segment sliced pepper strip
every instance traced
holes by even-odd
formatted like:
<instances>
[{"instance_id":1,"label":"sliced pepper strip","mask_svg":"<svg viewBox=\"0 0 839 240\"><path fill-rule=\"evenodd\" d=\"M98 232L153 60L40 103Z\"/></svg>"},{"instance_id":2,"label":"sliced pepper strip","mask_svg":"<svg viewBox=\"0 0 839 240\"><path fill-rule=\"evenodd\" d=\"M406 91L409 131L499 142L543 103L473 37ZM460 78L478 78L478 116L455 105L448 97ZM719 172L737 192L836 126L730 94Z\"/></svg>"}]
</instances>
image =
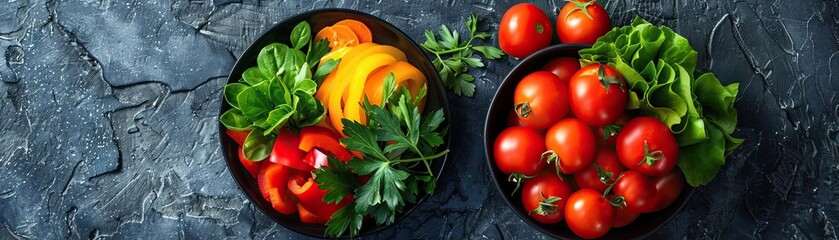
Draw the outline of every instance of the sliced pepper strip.
<instances>
[{"instance_id":1,"label":"sliced pepper strip","mask_svg":"<svg viewBox=\"0 0 839 240\"><path fill-rule=\"evenodd\" d=\"M373 43L364 43L350 48L343 56L341 61L335 69L330 73L321 85L314 96L324 104L328 103L333 87L337 81L341 81L341 78L335 76L346 76L351 68L347 66L353 64L360 55L367 50L378 45Z\"/></svg>"},{"instance_id":2,"label":"sliced pepper strip","mask_svg":"<svg viewBox=\"0 0 839 240\"><path fill-rule=\"evenodd\" d=\"M315 214L308 210L299 203L298 202L297 207L301 222L307 223L318 224L323 224L327 222L328 221L324 219L315 215Z\"/></svg>"},{"instance_id":3,"label":"sliced pepper strip","mask_svg":"<svg viewBox=\"0 0 839 240\"><path fill-rule=\"evenodd\" d=\"M248 159L244 156L243 149L242 147L239 147L238 150L239 155L239 159L241 163L250 174L252 177L256 178L258 173L261 169L261 165L264 161L256 162L252 161Z\"/></svg>"},{"instance_id":4,"label":"sliced pepper strip","mask_svg":"<svg viewBox=\"0 0 839 240\"><path fill-rule=\"evenodd\" d=\"M394 47L385 45L378 45L365 50L354 53L347 53L347 55L354 54L352 55L359 54L358 56L363 56L363 59L355 60L350 58L346 63L343 59L339 65L338 69L332 73L342 77L336 77L329 95L329 100L326 104L329 112L329 117L334 127L337 131L342 133L343 125L340 120L344 118L343 113L344 106L342 106L341 102L343 94L338 94L343 92L345 88L349 85L354 74L360 66L366 66L363 64L359 64L365 59L377 54L384 54L389 55L399 61L405 61L406 59L405 54L400 50ZM361 74L365 79L374 68L367 70L368 75ZM350 52L356 52L354 50Z\"/></svg>"},{"instance_id":5,"label":"sliced pepper strip","mask_svg":"<svg viewBox=\"0 0 839 240\"><path fill-rule=\"evenodd\" d=\"M353 202L354 200L351 194L347 194L338 204L329 204L323 201L323 198L328 190L319 189L319 185L314 181L311 173L306 173L304 174L295 174L288 182L288 186L290 190L297 198L302 206L313 213L317 216L327 220L331 219L332 215L343 207Z\"/></svg>"},{"instance_id":6,"label":"sliced pepper strip","mask_svg":"<svg viewBox=\"0 0 839 240\"><path fill-rule=\"evenodd\" d=\"M343 116L342 117L352 121L356 121L360 122L359 112L360 106L357 101L352 100L355 99L360 99L363 89L364 83L372 72L377 69L397 62L398 60L391 55L386 53L378 53L369 56L363 59L357 64L354 72L349 77L349 86L350 90L347 97L349 101L345 105L343 109L338 109ZM343 130L340 115L334 114L330 116L334 125L337 130ZM330 108L337 106L342 98L342 96L334 93L330 98ZM337 113L331 109L330 112Z\"/></svg>"},{"instance_id":7,"label":"sliced pepper strip","mask_svg":"<svg viewBox=\"0 0 839 240\"><path fill-rule=\"evenodd\" d=\"M322 29L316 34L314 39L316 42L325 39L328 41L329 45L332 49L348 46L355 46L359 44L358 38L353 31L349 27L340 25L338 26L333 25Z\"/></svg>"},{"instance_id":8,"label":"sliced pepper strip","mask_svg":"<svg viewBox=\"0 0 839 240\"><path fill-rule=\"evenodd\" d=\"M330 129L318 126L309 126L303 128L300 133L301 140L298 148L306 152L311 152L316 147L326 151L341 161L346 162L352 158L352 154L343 146L341 145L340 140L341 136L332 130Z\"/></svg>"},{"instance_id":9,"label":"sliced pepper strip","mask_svg":"<svg viewBox=\"0 0 839 240\"><path fill-rule=\"evenodd\" d=\"M346 19L333 24L336 25L343 25L349 27L356 35L361 43L372 42L373 38L371 30L363 23L357 20L350 19Z\"/></svg>"},{"instance_id":10,"label":"sliced pepper strip","mask_svg":"<svg viewBox=\"0 0 839 240\"><path fill-rule=\"evenodd\" d=\"M393 73L397 89L404 86L408 89L412 96L416 97L421 89L426 83L427 79L421 71L411 64L405 61L400 61L389 66L373 76L365 83L364 92L372 104L379 105L382 101L384 79L391 73ZM425 98L423 98L419 107L421 112L425 102Z\"/></svg>"},{"instance_id":11,"label":"sliced pepper strip","mask_svg":"<svg viewBox=\"0 0 839 240\"><path fill-rule=\"evenodd\" d=\"M290 192L287 184L296 171L289 167L279 164L268 162L267 161L262 169L258 174L257 181L261 193L266 200L272 203L272 206L279 212L285 214L292 214L297 211L296 206L297 200Z\"/></svg>"}]
</instances>

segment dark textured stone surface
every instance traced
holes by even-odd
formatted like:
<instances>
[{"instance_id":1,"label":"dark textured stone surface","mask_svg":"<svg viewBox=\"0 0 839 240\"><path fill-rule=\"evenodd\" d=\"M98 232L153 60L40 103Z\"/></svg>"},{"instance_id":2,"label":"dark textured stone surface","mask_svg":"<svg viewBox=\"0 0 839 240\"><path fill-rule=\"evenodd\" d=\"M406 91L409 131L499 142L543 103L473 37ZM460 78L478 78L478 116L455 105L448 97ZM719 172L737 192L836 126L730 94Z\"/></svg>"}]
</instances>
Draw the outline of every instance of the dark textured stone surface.
<instances>
[{"instance_id":1,"label":"dark textured stone surface","mask_svg":"<svg viewBox=\"0 0 839 240\"><path fill-rule=\"evenodd\" d=\"M248 202L230 177L220 153L216 125L221 90L229 69L248 43L269 26L296 13L318 8L333 7L357 9L384 18L421 42L423 30L446 24L462 31L462 16L474 11L485 20L480 27L495 29L504 11L514 3L502 1L254 1L75 1L1 0L0 9L0 129L0 238L54 239L75 238L302 238L268 219ZM837 239L834 225L839 217L839 38L839 4L835 1L694 1L602 0L616 25L628 24L637 14L657 24L666 24L688 38L700 54L700 68L714 71L724 83L740 82L738 135L747 139L711 184L700 188L684 210L652 237L657 238L826 238ZM452 155L438 191L402 222L372 237L391 238L545 238L523 223L506 207L492 185L481 145L483 120L495 88L518 60L509 58L489 63L486 71L476 72L478 89L474 99L449 95L452 112ZM558 11L561 1L536 1L544 10Z\"/></svg>"}]
</instances>

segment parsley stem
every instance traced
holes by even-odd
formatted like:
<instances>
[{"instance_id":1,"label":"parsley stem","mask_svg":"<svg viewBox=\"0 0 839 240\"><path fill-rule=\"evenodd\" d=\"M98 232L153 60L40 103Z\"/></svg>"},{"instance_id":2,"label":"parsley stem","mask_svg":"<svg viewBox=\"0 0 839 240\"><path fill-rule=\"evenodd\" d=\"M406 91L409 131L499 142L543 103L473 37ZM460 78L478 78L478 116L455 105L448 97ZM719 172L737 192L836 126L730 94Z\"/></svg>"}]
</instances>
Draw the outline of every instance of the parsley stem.
<instances>
[{"instance_id":1,"label":"parsley stem","mask_svg":"<svg viewBox=\"0 0 839 240\"><path fill-rule=\"evenodd\" d=\"M395 163L410 163L420 161L435 159L441 157L449 152L449 151L450 150L446 149L438 153L427 157L423 157L406 159L402 159L390 160L390 162Z\"/></svg>"},{"instance_id":2,"label":"parsley stem","mask_svg":"<svg viewBox=\"0 0 839 240\"><path fill-rule=\"evenodd\" d=\"M447 54L456 53L469 48L471 47L471 42L475 39L472 37L470 37L470 39L463 47L459 47L451 49L440 51L434 51L427 48L424 48L427 50L435 54L436 56L437 54L439 59L440 56L439 55L443 55Z\"/></svg>"}]
</instances>

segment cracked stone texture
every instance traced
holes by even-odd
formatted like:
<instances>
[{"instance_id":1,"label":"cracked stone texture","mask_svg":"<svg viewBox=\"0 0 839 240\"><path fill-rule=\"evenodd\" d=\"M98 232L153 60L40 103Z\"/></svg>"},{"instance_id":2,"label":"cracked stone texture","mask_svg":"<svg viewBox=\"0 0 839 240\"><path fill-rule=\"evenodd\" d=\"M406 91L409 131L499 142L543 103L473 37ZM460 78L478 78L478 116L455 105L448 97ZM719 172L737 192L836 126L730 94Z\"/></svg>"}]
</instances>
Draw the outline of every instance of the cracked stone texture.
<instances>
[{"instance_id":1,"label":"cracked stone texture","mask_svg":"<svg viewBox=\"0 0 839 240\"><path fill-rule=\"evenodd\" d=\"M269 220L244 197L228 173L219 146L216 120L226 74L245 47L265 29L291 15L313 9L333 7L356 9L384 18L421 42L423 30L446 24L464 32L461 22L469 11L481 15L483 29L496 29L504 11L515 3L490 0L466 1L256 1L252 0L156 1L84 0L80 1L2 0L0 4L0 97L0 141L6 147L0 148L0 239L123 238L183 239L206 238L262 239L267 238L297 239L302 237ZM837 239L834 225L839 221L839 50L839 4L835 1L694 1L602 0L615 25L628 24L637 14L657 24L666 24L689 39L699 53L699 68L713 71L725 83L742 83L736 106L741 116L736 135L747 139L708 186L701 187L681 212L652 238L702 238ZM478 77L475 98L448 96L452 110L452 150L450 160L437 192L406 219L371 238L526 238L546 238L523 223L504 203L492 184L482 149L482 124L491 98L504 76L519 61L509 58L490 62L485 70L472 72ZM561 6L561 1L536 1L538 6L555 13Z\"/></svg>"}]
</instances>

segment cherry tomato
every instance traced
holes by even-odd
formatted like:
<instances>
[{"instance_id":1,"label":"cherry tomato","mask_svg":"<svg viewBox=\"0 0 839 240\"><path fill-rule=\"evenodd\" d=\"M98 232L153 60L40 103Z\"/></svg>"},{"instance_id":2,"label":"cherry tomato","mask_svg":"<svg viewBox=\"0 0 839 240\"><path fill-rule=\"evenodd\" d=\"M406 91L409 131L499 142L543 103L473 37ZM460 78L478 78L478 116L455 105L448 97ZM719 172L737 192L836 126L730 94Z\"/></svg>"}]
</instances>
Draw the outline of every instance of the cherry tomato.
<instances>
[{"instance_id":1,"label":"cherry tomato","mask_svg":"<svg viewBox=\"0 0 839 240\"><path fill-rule=\"evenodd\" d=\"M582 189L590 189L600 192L606 191L607 185L602 181L602 177L606 177L608 184L612 184L625 169L625 168L618 159L614 151L606 147L602 147L596 150L594 158L594 163L574 174L574 178L578 186ZM600 167L600 171L596 169ZM603 176L599 173L602 172Z\"/></svg>"},{"instance_id":2,"label":"cherry tomato","mask_svg":"<svg viewBox=\"0 0 839 240\"><path fill-rule=\"evenodd\" d=\"M546 129L567 115L568 109L568 89L555 74L545 71L538 71L525 76L519 83L516 88L514 95L515 110L519 116L519 120L526 126L539 130Z\"/></svg>"},{"instance_id":3,"label":"cherry tomato","mask_svg":"<svg viewBox=\"0 0 839 240\"><path fill-rule=\"evenodd\" d=\"M589 1L585 0L572 0L563 7L557 16L556 28L560 41L564 43L573 43L594 44L599 37L604 35L611 29L611 23L608 14L602 6L594 0Z\"/></svg>"},{"instance_id":4,"label":"cherry tomato","mask_svg":"<svg viewBox=\"0 0 839 240\"><path fill-rule=\"evenodd\" d=\"M634 221L640 214L638 213L633 212L629 211L626 207L619 206L615 206L614 209L614 219L612 227L615 228L619 228L628 225Z\"/></svg>"},{"instance_id":5,"label":"cherry tomato","mask_svg":"<svg viewBox=\"0 0 839 240\"><path fill-rule=\"evenodd\" d=\"M643 213L652 211L655 206L656 189L655 186L646 176L639 172L634 170L626 170L613 186L613 193L618 196L623 196L626 204L626 210L637 213Z\"/></svg>"},{"instance_id":6,"label":"cherry tomato","mask_svg":"<svg viewBox=\"0 0 839 240\"><path fill-rule=\"evenodd\" d=\"M588 239L600 237L609 231L614 222L614 211L610 202L596 191L588 189L581 189L571 195L566 203L565 216L568 226L577 236Z\"/></svg>"},{"instance_id":7,"label":"cherry tomato","mask_svg":"<svg viewBox=\"0 0 839 240\"><path fill-rule=\"evenodd\" d=\"M552 27L547 15L538 6L528 3L521 3L509 8L502 17L498 31L499 43L501 49L509 55L518 58L523 58L549 45L552 38Z\"/></svg>"},{"instance_id":8,"label":"cherry tomato","mask_svg":"<svg viewBox=\"0 0 839 240\"><path fill-rule=\"evenodd\" d=\"M553 125L547 132L545 139L548 152L545 153L549 162L557 161L555 163L557 170L564 174L573 174L583 169L592 163L595 152L595 142L593 134L589 126L577 119L573 118L566 118Z\"/></svg>"},{"instance_id":9,"label":"cherry tomato","mask_svg":"<svg viewBox=\"0 0 839 240\"><path fill-rule=\"evenodd\" d=\"M669 128L660 121L651 117L638 117L633 119L624 126L617 135L616 144L616 151L620 160L627 168L635 170L650 176L662 176L670 172L676 164L678 157L679 149L675 138Z\"/></svg>"},{"instance_id":10,"label":"cherry tomato","mask_svg":"<svg viewBox=\"0 0 839 240\"><path fill-rule=\"evenodd\" d=\"M655 198L655 208L651 211L653 212L661 210L672 204L678 197L680 195L685 182L683 173L679 169L675 169L663 177L653 177L651 180L657 191Z\"/></svg>"},{"instance_id":11,"label":"cherry tomato","mask_svg":"<svg viewBox=\"0 0 839 240\"><path fill-rule=\"evenodd\" d=\"M299 149L300 139L299 135L287 129L282 129L279 133L277 137L268 161L280 164L301 170L308 171L314 170L314 167L304 162L305 152Z\"/></svg>"},{"instance_id":12,"label":"cherry tomato","mask_svg":"<svg viewBox=\"0 0 839 240\"><path fill-rule=\"evenodd\" d=\"M539 222L548 224L557 223L564 219L565 206L566 201L573 191L569 183L560 178L552 171L545 171L534 178L526 180L523 187L522 196L522 202L526 211L528 211L530 216Z\"/></svg>"},{"instance_id":13,"label":"cherry tomato","mask_svg":"<svg viewBox=\"0 0 839 240\"><path fill-rule=\"evenodd\" d=\"M545 144L544 136L535 130L525 127L510 127L500 133L495 142L494 153L495 163L502 172L508 175L514 173L518 173L526 175L535 175L545 168L547 163L541 160L541 155L545 150Z\"/></svg>"},{"instance_id":14,"label":"cherry tomato","mask_svg":"<svg viewBox=\"0 0 839 240\"><path fill-rule=\"evenodd\" d=\"M618 71L607 65L596 63L584 67L572 77L569 84L571 109L575 116L592 126L599 127L614 123L626 108L628 97L628 91L625 81Z\"/></svg>"},{"instance_id":15,"label":"cherry tomato","mask_svg":"<svg viewBox=\"0 0 839 240\"><path fill-rule=\"evenodd\" d=\"M571 78L580 68L580 63L578 59L571 57L558 57L551 60L544 65L542 70L549 71L559 77L559 78L564 84L568 85Z\"/></svg>"}]
</instances>

